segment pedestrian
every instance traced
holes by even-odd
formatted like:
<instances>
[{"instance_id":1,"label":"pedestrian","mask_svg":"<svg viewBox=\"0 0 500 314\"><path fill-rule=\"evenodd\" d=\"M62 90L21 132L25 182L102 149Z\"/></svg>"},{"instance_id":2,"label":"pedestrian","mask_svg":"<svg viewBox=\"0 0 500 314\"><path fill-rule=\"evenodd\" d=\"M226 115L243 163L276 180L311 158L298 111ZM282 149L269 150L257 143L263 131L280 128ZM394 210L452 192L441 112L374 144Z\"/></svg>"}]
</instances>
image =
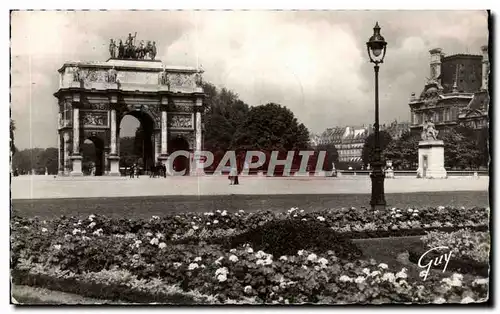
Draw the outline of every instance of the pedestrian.
<instances>
[{"instance_id":1,"label":"pedestrian","mask_svg":"<svg viewBox=\"0 0 500 314\"><path fill-rule=\"evenodd\" d=\"M134 178L134 166L136 165L131 165L129 169L130 177L130 178Z\"/></svg>"}]
</instances>

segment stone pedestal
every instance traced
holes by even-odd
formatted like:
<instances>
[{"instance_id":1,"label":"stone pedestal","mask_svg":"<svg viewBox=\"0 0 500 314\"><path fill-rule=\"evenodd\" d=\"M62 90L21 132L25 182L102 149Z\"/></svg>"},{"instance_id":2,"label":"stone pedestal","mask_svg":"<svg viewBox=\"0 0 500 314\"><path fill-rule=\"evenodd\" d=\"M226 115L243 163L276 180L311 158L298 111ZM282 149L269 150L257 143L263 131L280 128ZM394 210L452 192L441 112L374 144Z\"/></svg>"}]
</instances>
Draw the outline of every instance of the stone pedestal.
<instances>
[{"instance_id":1,"label":"stone pedestal","mask_svg":"<svg viewBox=\"0 0 500 314\"><path fill-rule=\"evenodd\" d=\"M419 152L418 154L419 166L417 170L417 178L447 178L447 173L444 167L444 142L440 140L428 140L424 141L419 141Z\"/></svg>"},{"instance_id":2,"label":"stone pedestal","mask_svg":"<svg viewBox=\"0 0 500 314\"><path fill-rule=\"evenodd\" d=\"M119 163L120 157L115 155L110 155L108 158L109 162L110 170L108 174L110 176L119 176L121 175L119 169Z\"/></svg>"},{"instance_id":3,"label":"stone pedestal","mask_svg":"<svg viewBox=\"0 0 500 314\"><path fill-rule=\"evenodd\" d=\"M79 155L73 155L72 157L71 155L72 166L72 170L70 174L72 176L83 176L82 167L82 161L83 157Z\"/></svg>"}]
</instances>

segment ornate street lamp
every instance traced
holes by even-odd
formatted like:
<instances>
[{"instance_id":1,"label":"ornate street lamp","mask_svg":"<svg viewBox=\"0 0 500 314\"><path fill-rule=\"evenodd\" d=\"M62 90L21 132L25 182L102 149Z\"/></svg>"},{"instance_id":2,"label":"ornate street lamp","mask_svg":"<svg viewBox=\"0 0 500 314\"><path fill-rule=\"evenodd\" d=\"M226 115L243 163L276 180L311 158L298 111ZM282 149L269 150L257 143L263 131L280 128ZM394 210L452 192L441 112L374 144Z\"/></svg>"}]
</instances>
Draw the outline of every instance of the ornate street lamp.
<instances>
[{"instance_id":1,"label":"ornate street lamp","mask_svg":"<svg viewBox=\"0 0 500 314\"><path fill-rule=\"evenodd\" d=\"M373 159L371 163L373 170L370 176L372 181L372 191L370 204L373 210L385 209L386 205L384 190L384 183L385 175L383 169L383 164L381 158L381 154L379 130L379 106L378 83L379 64L383 63L383 60L385 56L387 43L384 38L380 33L380 28L377 22L373 30L374 32L367 43L367 49L371 64L374 63L375 81L375 122L374 126L375 140L375 146Z\"/></svg>"}]
</instances>

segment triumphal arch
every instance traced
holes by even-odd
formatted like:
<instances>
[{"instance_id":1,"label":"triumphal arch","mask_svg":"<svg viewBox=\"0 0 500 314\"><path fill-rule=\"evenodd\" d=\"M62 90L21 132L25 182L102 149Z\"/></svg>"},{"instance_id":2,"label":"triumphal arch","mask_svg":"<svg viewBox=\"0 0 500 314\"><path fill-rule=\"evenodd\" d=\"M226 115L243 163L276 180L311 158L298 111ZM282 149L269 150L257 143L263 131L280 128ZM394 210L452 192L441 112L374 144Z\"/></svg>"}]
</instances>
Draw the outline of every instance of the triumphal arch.
<instances>
[{"instance_id":1,"label":"triumphal arch","mask_svg":"<svg viewBox=\"0 0 500 314\"><path fill-rule=\"evenodd\" d=\"M145 158L149 164L163 163L168 165L169 154L176 150L198 151L202 150L202 111L203 105L202 70L198 68L175 66L168 66L156 59L156 43L140 41L137 45L135 36L129 35L125 42L111 40L109 46L110 58L105 62L67 62L58 70L60 79L59 90L53 95L58 99L59 113L58 141L59 145L59 175L82 176L82 157L81 144L88 139L94 142L98 158L95 167L95 175L120 175L119 167L120 153L119 137L120 133L120 122L125 115L132 115L141 122L146 140L144 144Z\"/></svg>"}]
</instances>

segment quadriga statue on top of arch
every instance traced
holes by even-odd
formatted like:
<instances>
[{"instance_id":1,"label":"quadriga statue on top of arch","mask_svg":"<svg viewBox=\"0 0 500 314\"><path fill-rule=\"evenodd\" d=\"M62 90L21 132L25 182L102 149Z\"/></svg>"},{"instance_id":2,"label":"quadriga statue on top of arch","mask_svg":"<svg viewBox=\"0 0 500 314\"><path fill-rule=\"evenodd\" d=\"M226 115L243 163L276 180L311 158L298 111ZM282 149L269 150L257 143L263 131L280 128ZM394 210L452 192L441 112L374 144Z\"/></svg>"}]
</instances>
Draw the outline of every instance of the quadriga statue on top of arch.
<instances>
[{"instance_id":1,"label":"quadriga statue on top of arch","mask_svg":"<svg viewBox=\"0 0 500 314\"><path fill-rule=\"evenodd\" d=\"M122 39L118 40L118 45L116 40L110 38L109 50L110 58L115 59L124 59L147 60L155 60L157 53L156 41L147 41L141 40L138 42L136 42L137 31L133 36L130 32L124 43Z\"/></svg>"}]
</instances>

